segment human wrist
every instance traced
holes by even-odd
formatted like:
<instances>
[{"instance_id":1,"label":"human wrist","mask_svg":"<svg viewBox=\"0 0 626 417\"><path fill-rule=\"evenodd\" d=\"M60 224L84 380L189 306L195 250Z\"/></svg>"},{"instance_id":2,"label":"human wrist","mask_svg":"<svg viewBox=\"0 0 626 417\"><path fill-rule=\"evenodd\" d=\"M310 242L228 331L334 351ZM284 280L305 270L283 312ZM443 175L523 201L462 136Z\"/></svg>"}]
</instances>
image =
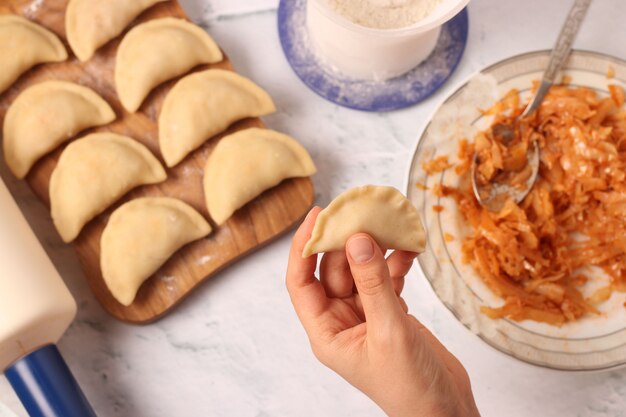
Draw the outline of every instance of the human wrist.
<instances>
[{"instance_id":1,"label":"human wrist","mask_svg":"<svg viewBox=\"0 0 626 417\"><path fill-rule=\"evenodd\" d=\"M399 407L397 405L389 407L381 407L386 414L390 417L481 417L476 406L472 400L472 404L454 404L449 403L425 404L421 401L416 401L411 404Z\"/></svg>"}]
</instances>

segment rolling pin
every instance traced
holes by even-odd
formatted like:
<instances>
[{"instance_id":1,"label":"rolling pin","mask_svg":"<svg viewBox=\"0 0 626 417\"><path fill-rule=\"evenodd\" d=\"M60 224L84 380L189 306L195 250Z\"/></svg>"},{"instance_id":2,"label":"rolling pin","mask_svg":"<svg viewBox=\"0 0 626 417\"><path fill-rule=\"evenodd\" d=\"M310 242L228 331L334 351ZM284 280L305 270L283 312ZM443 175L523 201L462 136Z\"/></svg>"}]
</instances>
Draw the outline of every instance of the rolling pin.
<instances>
[{"instance_id":1,"label":"rolling pin","mask_svg":"<svg viewBox=\"0 0 626 417\"><path fill-rule=\"evenodd\" d=\"M0 371L4 373L31 417L89 417L96 416L60 353L55 345L75 318L77 307L75 301L22 214L1 178L0 180Z\"/></svg>"}]
</instances>

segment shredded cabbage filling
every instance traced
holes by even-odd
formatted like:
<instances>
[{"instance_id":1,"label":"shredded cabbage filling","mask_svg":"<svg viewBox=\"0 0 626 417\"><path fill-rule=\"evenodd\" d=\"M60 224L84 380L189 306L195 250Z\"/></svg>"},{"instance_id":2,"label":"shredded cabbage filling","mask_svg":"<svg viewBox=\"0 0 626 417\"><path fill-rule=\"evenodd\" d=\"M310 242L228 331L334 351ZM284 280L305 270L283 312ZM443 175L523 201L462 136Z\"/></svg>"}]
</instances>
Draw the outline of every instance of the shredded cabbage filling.
<instances>
[{"instance_id":1,"label":"shredded cabbage filling","mask_svg":"<svg viewBox=\"0 0 626 417\"><path fill-rule=\"evenodd\" d=\"M459 188L435 187L434 193L455 198L463 217L472 227L472 234L464 238L462 246L464 262L471 264L488 287L505 301L499 308L482 307L482 312L493 318L527 319L557 325L576 320L587 314L598 314L597 305L609 298L614 290L626 291L626 112L624 108L624 92L620 86L611 85L609 97L600 97L593 89L562 86L552 87L539 109L532 115L516 123L516 118L525 110L515 89L484 113L495 117L490 129L477 133L472 144L461 139L456 172L462 176ZM497 214L479 205L473 194L469 180L471 161L475 151L478 156L478 180L481 185L503 180L523 187L529 174L526 154L533 141L537 141L541 150L539 178L527 197L519 205L509 200ZM600 268L610 277L610 285L602 287L589 297L584 297L580 288L593 277L587 269L590 265ZM447 159L440 159L425 168L433 169L447 167ZM514 126L512 134L501 125Z\"/></svg>"}]
</instances>

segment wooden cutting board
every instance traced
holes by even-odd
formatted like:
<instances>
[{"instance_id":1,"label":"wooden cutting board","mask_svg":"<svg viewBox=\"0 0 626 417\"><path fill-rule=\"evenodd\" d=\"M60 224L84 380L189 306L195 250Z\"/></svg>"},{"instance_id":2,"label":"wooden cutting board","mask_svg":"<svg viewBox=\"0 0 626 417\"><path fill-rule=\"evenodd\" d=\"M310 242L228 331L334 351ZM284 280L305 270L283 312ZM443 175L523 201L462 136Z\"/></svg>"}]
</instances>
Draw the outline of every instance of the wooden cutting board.
<instances>
[{"instance_id":1,"label":"wooden cutting board","mask_svg":"<svg viewBox=\"0 0 626 417\"><path fill-rule=\"evenodd\" d=\"M291 179L266 192L240 210L224 225L215 229L209 237L186 246L176 254L140 288L135 302L129 308L119 304L109 292L103 280L99 264L100 238L110 213L123 202L142 196L168 196L181 199L209 218L204 202L202 179L205 162L222 136L244 128L264 126L259 119L247 119L232 126L227 132L210 140L176 167L168 170L168 180L161 184L141 187L131 192L118 203L87 225L79 237L73 244L93 293L104 308L116 318L130 323L146 323L156 320L177 304L198 285L245 255L269 242L294 226L307 212L314 200L314 190L309 178ZM158 144L157 119L164 97L176 80L165 83L152 92L138 113L130 114L124 111L115 92L113 79L116 51L123 34L99 50L89 62L81 63L73 56L64 63L40 65L23 75L10 89L0 96L0 122L2 122L9 105L24 88L41 81L52 79L72 81L92 88L108 101L119 118L108 126L83 132L79 136L96 131L109 131L130 136L143 143L161 159ZM65 40L64 15L67 0L1 0L0 14L19 14L43 25L58 34L72 53ZM37 196L49 207L48 187L51 174L61 153L59 149L39 162L25 179ZM176 0L158 4L144 13L129 27L151 19L170 16L188 18ZM234 69L226 57L222 63L199 67L195 70L210 68Z\"/></svg>"}]
</instances>

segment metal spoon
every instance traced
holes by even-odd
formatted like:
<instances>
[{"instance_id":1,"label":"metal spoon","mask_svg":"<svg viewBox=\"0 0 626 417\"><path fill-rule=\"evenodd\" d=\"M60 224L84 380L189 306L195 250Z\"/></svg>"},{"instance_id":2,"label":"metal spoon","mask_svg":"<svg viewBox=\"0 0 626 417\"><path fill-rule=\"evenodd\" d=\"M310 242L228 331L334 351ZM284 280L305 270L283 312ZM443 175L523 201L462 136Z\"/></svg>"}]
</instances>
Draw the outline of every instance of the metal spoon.
<instances>
[{"instance_id":1,"label":"metal spoon","mask_svg":"<svg viewBox=\"0 0 626 417\"><path fill-rule=\"evenodd\" d=\"M562 28L556 43L551 53L547 67L544 73L539 87L522 114L515 120L514 124L523 118L531 114L538 109L548 91L555 81L557 75L570 54L573 42L578 32L590 4L592 0L575 0L573 5ZM540 159L540 150L537 142L533 142L527 154L532 173L529 178L524 189L504 183L491 183L488 195L481 197L480 187L477 183L476 176L478 164L478 156L475 152L471 168L471 181L474 194L479 203L493 211L499 211L509 197L516 203L522 202L532 189L538 178ZM498 129L498 135L504 138L514 138L515 132L514 125L497 124L492 129Z\"/></svg>"}]
</instances>

